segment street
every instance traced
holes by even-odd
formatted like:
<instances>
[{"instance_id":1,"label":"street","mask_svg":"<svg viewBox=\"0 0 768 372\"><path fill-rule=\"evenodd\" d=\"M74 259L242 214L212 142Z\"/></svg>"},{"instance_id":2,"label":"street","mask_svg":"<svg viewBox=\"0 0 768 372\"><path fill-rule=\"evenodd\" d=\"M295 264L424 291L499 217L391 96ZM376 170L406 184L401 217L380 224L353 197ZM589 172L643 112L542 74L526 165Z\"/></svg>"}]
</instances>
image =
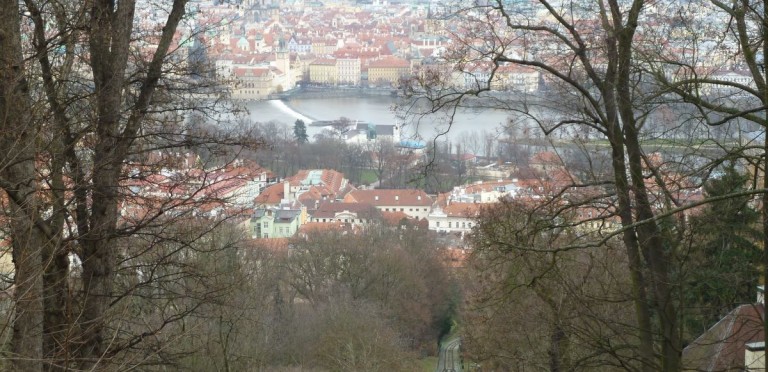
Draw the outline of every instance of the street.
<instances>
[{"instance_id":1,"label":"street","mask_svg":"<svg viewBox=\"0 0 768 372\"><path fill-rule=\"evenodd\" d=\"M437 372L461 372L462 368L460 354L460 347L461 341L459 337L455 337L445 341L441 344L439 352Z\"/></svg>"}]
</instances>

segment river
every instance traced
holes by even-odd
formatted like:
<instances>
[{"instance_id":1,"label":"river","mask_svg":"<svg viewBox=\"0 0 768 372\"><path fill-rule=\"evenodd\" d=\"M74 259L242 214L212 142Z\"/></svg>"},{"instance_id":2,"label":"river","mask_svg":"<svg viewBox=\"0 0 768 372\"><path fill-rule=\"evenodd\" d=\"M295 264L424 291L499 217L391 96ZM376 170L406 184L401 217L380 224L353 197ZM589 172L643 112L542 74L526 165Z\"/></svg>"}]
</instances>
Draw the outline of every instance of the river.
<instances>
[{"instance_id":1,"label":"river","mask_svg":"<svg viewBox=\"0 0 768 372\"><path fill-rule=\"evenodd\" d=\"M313 121L335 120L341 117L376 124L391 124L404 123L403 136L411 138L432 139L440 133L447 131L449 121L445 113L432 114L427 116L407 115L400 116L396 110L397 98L389 96L377 96L373 95L354 97L304 97L299 95L291 97L288 101L275 100L255 101L245 103L251 119L256 122L278 121L291 125L299 118L309 124ZM483 132L496 133L508 119L510 113L502 110L486 108L488 109L461 109L456 113L452 126L446 135L448 139L454 141L466 136L473 132L481 133ZM308 134L312 137L324 128L308 126Z\"/></svg>"}]
</instances>

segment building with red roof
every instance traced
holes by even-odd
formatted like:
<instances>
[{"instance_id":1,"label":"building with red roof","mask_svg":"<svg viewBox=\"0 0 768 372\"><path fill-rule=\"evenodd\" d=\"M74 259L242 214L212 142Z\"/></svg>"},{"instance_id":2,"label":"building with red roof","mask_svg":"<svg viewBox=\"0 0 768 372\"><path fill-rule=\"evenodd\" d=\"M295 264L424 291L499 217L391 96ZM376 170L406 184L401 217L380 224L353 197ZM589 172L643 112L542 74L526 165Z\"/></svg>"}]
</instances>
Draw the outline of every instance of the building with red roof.
<instances>
[{"instance_id":1,"label":"building with red roof","mask_svg":"<svg viewBox=\"0 0 768 372\"><path fill-rule=\"evenodd\" d=\"M305 207L287 202L276 207L264 207L255 209L250 221L250 231L252 238L286 238L294 236L302 225L306 223L308 219L307 211Z\"/></svg>"},{"instance_id":2,"label":"building with red roof","mask_svg":"<svg viewBox=\"0 0 768 372\"><path fill-rule=\"evenodd\" d=\"M232 69L233 86L232 93L232 98L237 99L262 99L274 92L274 81L280 73L275 68L268 66L235 65Z\"/></svg>"},{"instance_id":3,"label":"building with red roof","mask_svg":"<svg viewBox=\"0 0 768 372\"><path fill-rule=\"evenodd\" d=\"M282 200L286 199L286 195L289 195L285 192L285 188L283 183L277 183L272 185L271 185L262 190L260 194L255 198L254 203L257 207L261 207L276 206L280 204Z\"/></svg>"},{"instance_id":4,"label":"building with red roof","mask_svg":"<svg viewBox=\"0 0 768 372\"><path fill-rule=\"evenodd\" d=\"M334 58L318 58L309 64L309 76L310 82L318 84L325 84L332 85L337 83L338 79L338 75L337 60Z\"/></svg>"},{"instance_id":5,"label":"building with red roof","mask_svg":"<svg viewBox=\"0 0 768 372\"><path fill-rule=\"evenodd\" d=\"M543 152L538 152L532 155L529 161L529 166L535 170L544 174L552 170L565 168L565 164L560 156L554 152L550 151L541 151Z\"/></svg>"},{"instance_id":6,"label":"building with red roof","mask_svg":"<svg viewBox=\"0 0 768 372\"><path fill-rule=\"evenodd\" d=\"M682 354L683 364L686 370L707 371L764 371L765 365L764 343L765 339L763 324L765 313L763 294L760 286L757 303L740 305L734 309L699 337L684 348ZM756 369L758 363L762 368Z\"/></svg>"},{"instance_id":7,"label":"building with red roof","mask_svg":"<svg viewBox=\"0 0 768 372\"><path fill-rule=\"evenodd\" d=\"M372 205L382 212L401 212L411 218L420 219L426 219L431 210L432 200L423 190L413 189L376 189L374 190L356 190L352 191L345 196L344 202L351 203L364 203Z\"/></svg>"},{"instance_id":8,"label":"building with red roof","mask_svg":"<svg viewBox=\"0 0 768 372\"><path fill-rule=\"evenodd\" d=\"M362 203L329 202L327 201L320 204L316 210L311 211L311 215L310 222L323 223L334 223L338 222L364 226L375 222L381 220L381 214L377 208L370 204Z\"/></svg>"},{"instance_id":9,"label":"building with red roof","mask_svg":"<svg viewBox=\"0 0 768 372\"><path fill-rule=\"evenodd\" d=\"M353 189L352 185L348 182L343 173L330 169L309 169L299 171L293 176L289 177L285 180L290 185L287 193L284 192L284 197L291 200L298 200L309 207L317 201L341 199L348 192Z\"/></svg>"},{"instance_id":10,"label":"building with red roof","mask_svg":"<svg viewBox=\"0 0 768 372\"><path fill-rule=\"evenodd\" d=\"M354 233L357 231L353 225L347 223L341 222L335 221L337 222L320 223L322 222L309 222L305 224L300 227L297 233L298 236L304 239L309 239L313 233L335 232L350 233Z\"/></svg>"},{"instance_id":11,"label":"building with red roof","mask_svg":"<svg viewBox=\"0 0 768 372\"><path fill-rule=\"evenodd\" d=\"M483 205L484 204L474 203L460 203L451 203L445 206L434 208L427 218L429 223L429 229L434 231L452 233L456 232L461 233L469 233L475 224Z\"/></svg>"},{"instance_id":12,"label":"building with red roof","mask_svg":"<svg viewBox=\"0 0 768 372\"><path fill-rule=\"evenodd\" d=\"M369 86L398 86L401 79L410 74L410 63L404 59L390 55L367 61Z\"/></svg>"}]
</instances>

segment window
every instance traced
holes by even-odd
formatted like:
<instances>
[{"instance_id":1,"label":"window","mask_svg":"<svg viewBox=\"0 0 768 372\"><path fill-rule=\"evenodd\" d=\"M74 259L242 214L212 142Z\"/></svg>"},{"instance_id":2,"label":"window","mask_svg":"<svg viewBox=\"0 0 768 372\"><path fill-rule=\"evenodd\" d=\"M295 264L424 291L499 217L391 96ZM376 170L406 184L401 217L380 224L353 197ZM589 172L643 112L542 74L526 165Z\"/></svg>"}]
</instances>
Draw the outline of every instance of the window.
<instances>
[{"instance_id":1,"label":"window","mask_svg":"<svg viewBox=\"0 0 768 372\"><path fill-rule=\"evenodd\" d=\"M449 221L448 224L448 228L451 228L452 226L452 222Z\"/></svg>"},{"instance_id":2,"label":"window","mask_svg":"<svg viewBox=\"0 0 768 372\"><path fill-rule=\"evenodd\" d=\"M436 223L436 227L440 227L440 221L437 221Z\"/></svg>"}]
</instances>

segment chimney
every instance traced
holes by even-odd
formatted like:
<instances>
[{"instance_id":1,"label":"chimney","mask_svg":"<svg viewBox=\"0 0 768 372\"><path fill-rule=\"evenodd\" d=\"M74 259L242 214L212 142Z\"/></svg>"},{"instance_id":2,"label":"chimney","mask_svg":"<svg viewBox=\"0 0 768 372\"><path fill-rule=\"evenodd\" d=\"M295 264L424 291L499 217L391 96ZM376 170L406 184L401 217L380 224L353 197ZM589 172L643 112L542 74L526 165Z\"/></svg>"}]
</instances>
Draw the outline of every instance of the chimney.
<instances>
[{"instance_id":1,"label":"chimney","mask_svg":"<svg viewBox=\"0 0 768 372\"><path fill-rule=\"evenodd\" d=\"M379 196L377 195L375 195L374 198L375 201L378 201L379 200Z\"/></svg>"},{"instance_id":2,"label":"chimney","mask_svg":"<svg viewBox=\"0 0 768 372\"><path fill-rule=\"evenodd\" d=\"M398 201L399 199L399 195L395 195L395 201Z\"/></svg>"},{"instance_id":3,"label":"chimney","mask_svg":"<svg viewBox=\"0 0 768 372\"><path fill-rule=\"evenodd\" d=\"M421 198L421 195L418 195L417 197L417 201L418 199L420 202Z\"/></svg>"},{"instance_id":4,"label":"chimney","mask_svg":"<svg viewBox=\"0 0 768 372\"><path fill-rule=\"evenodd\" d=\"M744 363L745 371L765 371L765 344L764 340L759 342L754 342L745 344L745 358Z\"/></svg>"},{"instance_id":5,"label":"chimney","mask_svg":"<svg viewBox=\"0 0 768 372\"><path fill-rule=\"evenodd\" d=\"M283 199L290 200L290 183L287 181L283 181L283 190L284 194Z\"/></svg>"}]
</instances>

